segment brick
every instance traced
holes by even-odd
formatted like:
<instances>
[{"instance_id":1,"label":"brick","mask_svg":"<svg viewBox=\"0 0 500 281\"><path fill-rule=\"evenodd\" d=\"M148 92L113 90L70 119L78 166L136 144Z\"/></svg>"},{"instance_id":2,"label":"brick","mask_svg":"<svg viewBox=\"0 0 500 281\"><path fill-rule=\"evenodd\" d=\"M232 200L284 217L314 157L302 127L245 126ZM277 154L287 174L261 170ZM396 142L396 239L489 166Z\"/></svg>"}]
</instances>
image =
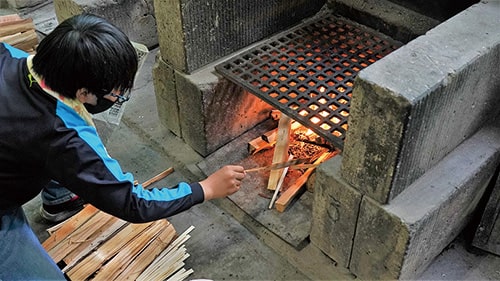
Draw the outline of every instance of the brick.
<instances>
[{"instance_id":1,"label":"brick","mask_svg":"<svg viewBox=\"0 0 500 281\"><path fill-rule=\"evenodd\" d=\"M117 1L107 0L54 0L54 7L58 21L61 22L65 19L83 12L91 13L105 18L120 28L131 40L145 45L150 48L158 45L158 40L156 23L154 11L153 0L138 1L132 0Z\"/></svg>"},{"instance_id":2,"label":"brick","mask_svg":"<svg viewBox=\"0 0 500 281\"><path fill-rule=\"evenodd\" d=\"M350 110L349 125L344 148L344 157L341 172L347 182L380 203L388 203L456 147L473 134L486 122L500 112L500 97L496 86L500 83L500 76L497 70L500 63L499 20L500 7L491 2L480 2L433 29L363 70L357 76Z\"/></svg>"},{"instance_id":3,"label":"brick","mask_svg":"<svg viewBox=\"0 0 500 281\"><path fill-rule=\"evenodd\" d=\"M500 162L500 127L483 129L458 147L388 204L382 205L367 196L363 197L360 209L349 268L359 279L391 279L414 280L422 273L437 255L458 235L471 219L473 213Z\"/></svg>"},{"instance_id":4,"label":"brick","mask_svg":"<svg viewBox=\"0 0 500 281\"><path fill-rule=\"evenodd\" d=\"M342 157L338 155L319 166L315 172L314 195L314 199L311 231L310 238L312 244L319 248L323 252L336 262L338 266L347 268L348 267L352 246L359 209L362 196L360 193L343 181L339 174Z\"/></svg>"},{"instance_id":5,"label":"brick","mask_svg":"<svg viewBox=\"0 0 500 281\"><path fill-rule=\"evenodd\" d=\"M160 49L165 60L181 72L189 73L236 51L246 47L275 33L280 32L298 23L304 18L314 15L324 4L325 0L279 0L275 1L259 0L238 1L222 0L215 1L187 0L168 1L156 0L154 2Z\"/></svg>"}]
</instances>

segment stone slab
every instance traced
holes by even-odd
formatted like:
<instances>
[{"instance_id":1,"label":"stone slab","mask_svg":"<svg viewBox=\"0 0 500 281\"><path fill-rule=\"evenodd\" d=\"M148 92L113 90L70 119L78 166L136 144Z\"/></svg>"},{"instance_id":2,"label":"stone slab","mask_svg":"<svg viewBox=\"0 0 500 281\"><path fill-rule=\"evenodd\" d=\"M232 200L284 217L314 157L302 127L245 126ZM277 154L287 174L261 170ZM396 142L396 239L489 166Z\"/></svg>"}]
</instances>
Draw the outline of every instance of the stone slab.
<instances>
[{"instance_id":1,"label":"stone slab","mask_svg":"<svg viewBox=\"0 0 500 281\"><path fill-rule=\"evenodd\" d=\"M352 249L352 243L356 228L356 223L359 211L359 207L362 196L358 191L347 184L340 176L340 167L342 160L342 156L338 155L333 158L325 162L317 168L314 184L314 199L311 231L310 238L311 242L336 262L338 266L348 268Z\"/></svg>"},{"instance_id":2,"label":"stone slab","mask_svg":"<svg viewBox=\"0 0 500 281\"><path fill-rule=\"evenodd\" d=\"M128 0L119 1L107 0L54 0L54 6L58 21L60 22L72 16L85 12L92 13L105 18L117 26L128 36L131 41L137 42L146 45L149 49L158 45L157 29L153 3L153 0L146 0L142 1Z\"/></svg>"},{"instance_id":3,"label":"stone slab","mask_svg":"<svg viewBox=\"0 0 500 281\"><path fill-rule=\"evenodd\" d=\"M267 190L267 181L269 177L269 171L247 173L239 192L227 197L232 202L248 216L290 245L297 249L304 247L308 242L311 225L313 194L307 191L302 194L283 212L279 212L274 208L268 209L274 191ZM254 155L249 155L248 150L248 142L251 140L276 127L276 121L270 120L266 120L260 124L208 156L202 161L198 165L203 172L207 175L211 174L224 165L233 164L241 165L246 168L260 167L271 164L274 150L272 149L259 152ZM300 174L296 171L290 170L283 184L284 187L289 186Z\"/></svg>"},{"instance_id":4,"label":"stone slab","mask_svg":"<svg viewBox=\"0 0 500 281\"><path fill-rule=\"evenodd\" d=\"M168 1L154 0L156 18L158 25L158 34L160 49L165 60L181 72L190 73L206 65L273 34L279 32L299 23L302 19L312 16L324 5L325 0L278 0L274 1L258 0L239 1L221 0L217 1L185 0Z\"/></svg>"},{"instance_id":5,"label":"stone slab","mask_svg":"<svg viewBox=\"0 0 500 281\"><path fill-rule=\"evenodd\" d=\"M382 205L365 195L362 200L350 264L350 271L360 279L393 279L412 280L418 277L427 267L460 232L469 222L476 207L497 168L500 161L500 128L497 123L497 127L490 127L483 129L463 143L388 204Z\"/></svg>"},{"instance_id":6,"label":"stone slab","mask_svg":"<svg viewBox=\"0 0 500 281\"><path fill-rule=\"evenodd\" d=\"M346 181L380 203L386 203L395 197L466 139L472 135L486 122L500 112L500 97L497 92L500 85L500 73L497 68L500 63L500 1L483 1L455 16L361 71L356 79L351 106L349 125L343 155L342 174Z\"/></svg>"}]
</instances>

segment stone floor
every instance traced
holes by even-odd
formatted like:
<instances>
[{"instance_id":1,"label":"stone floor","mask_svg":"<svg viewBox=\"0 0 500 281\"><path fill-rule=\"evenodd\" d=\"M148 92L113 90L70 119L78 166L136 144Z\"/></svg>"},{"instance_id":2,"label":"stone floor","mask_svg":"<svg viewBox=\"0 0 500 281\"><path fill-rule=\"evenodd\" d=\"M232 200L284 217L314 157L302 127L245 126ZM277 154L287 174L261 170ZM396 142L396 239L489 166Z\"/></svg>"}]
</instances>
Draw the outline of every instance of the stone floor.
<instances>
[{"instance_id":1,"label":"stone floor","mask_svg":"<svg viewBox=\"0 0 500 281\"><path fill-rule=\"evenodd\" d=\"M307 245L299 251L274 235L240 211L236 211L229 201L225 199L204 203L169 219L179 233L191 226L195 227L186 245L187 250L191 257L187 259L185 268L191 268L195 271L188 279L239 280L346 280L355 278L347 270L335 267L334 263L313 246ZM163 128L159 123L151 75L151 71L156 50L151 50L136 84L131 100L127 103L125 113L119 126L99 122L98 130L106 142L109 153L120 162L124 170L132 172L139 181L144 181L169 167L175 167L175 172L157 185L172 185L180 181L195 181L203 178L203 172L196 166L205 160L178 138ZM459 235L432 263L418 280L500 280L500 257L475 250L469 251L463 235ZM26 15L34 18L37 27L41 33L48 33L56 24L52 5L47 5L26 11ZM36 197L24 206L31 224L41 241L48 237L46 230L50 225L39 216L40 198ZM226 211L233 208L232 216Z\"/></svg>"}]
</instances>

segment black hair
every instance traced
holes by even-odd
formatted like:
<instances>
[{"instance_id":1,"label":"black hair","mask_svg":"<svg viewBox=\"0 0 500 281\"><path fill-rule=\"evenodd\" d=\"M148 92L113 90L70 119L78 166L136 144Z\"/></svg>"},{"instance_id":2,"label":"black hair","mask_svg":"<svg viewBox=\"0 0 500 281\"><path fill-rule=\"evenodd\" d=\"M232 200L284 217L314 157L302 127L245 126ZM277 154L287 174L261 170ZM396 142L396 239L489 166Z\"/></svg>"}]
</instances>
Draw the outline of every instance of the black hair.
<instances>
[{"instance_id":1,"label":"black hair","mask_svg":"<svg viewBox=\"0 0 500 281\"><path fill-rule=\"evenodd\" d=\"M43 78L46 85L53 90L69 98L75 98L78 89L85 88L100 98L115 89L129 91L133 86L134 78L138 68L138 60L137 53L126 35L118 28L101 17L89 14L80 14L64 21L60 24L40 42L33 60L33 70Z\"/></svg>"}]
</instances>

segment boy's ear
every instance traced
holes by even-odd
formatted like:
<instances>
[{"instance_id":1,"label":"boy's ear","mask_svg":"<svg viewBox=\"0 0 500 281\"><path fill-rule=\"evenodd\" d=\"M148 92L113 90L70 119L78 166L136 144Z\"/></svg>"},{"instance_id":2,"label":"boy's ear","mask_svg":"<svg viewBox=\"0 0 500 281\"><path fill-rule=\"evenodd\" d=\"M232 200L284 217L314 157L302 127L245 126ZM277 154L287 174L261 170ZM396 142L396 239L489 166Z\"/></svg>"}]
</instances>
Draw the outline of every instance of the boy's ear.
<instances>
[{"instance_id":1,"label":"boy's ear","mask_svg":"<svg viewBox=\"0 0 500 281\"><path fill-rule=\"evenodd\" d=\"M87 89L85 88L79 88L76 93L76 97L80 102L84 103L88 100L87 99L89 93Z\"/></svg>"}]
</instances>

